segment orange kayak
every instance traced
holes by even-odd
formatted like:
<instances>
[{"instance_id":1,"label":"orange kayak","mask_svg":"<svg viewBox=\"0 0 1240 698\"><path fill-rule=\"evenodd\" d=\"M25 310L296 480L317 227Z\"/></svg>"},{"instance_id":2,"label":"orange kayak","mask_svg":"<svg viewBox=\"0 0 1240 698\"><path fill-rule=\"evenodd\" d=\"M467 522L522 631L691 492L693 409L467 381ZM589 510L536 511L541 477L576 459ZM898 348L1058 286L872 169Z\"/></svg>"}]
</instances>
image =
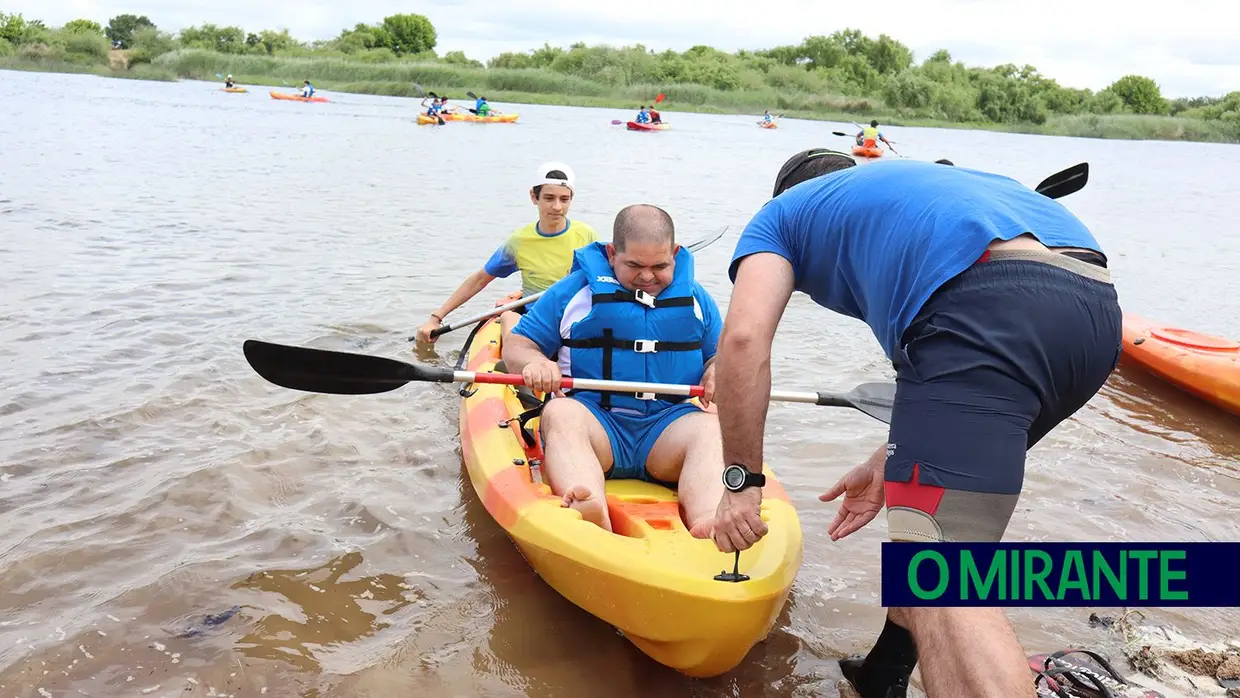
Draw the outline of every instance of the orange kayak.
<instances>
[{"instance_id":1,"label":"orange kayak","mask_svg":"<svg viewBox=\"0 0 1240 698\"><path fill-rule=\"evenodd\" d=\"M316 96L307 98L297 94L272 91L269 93L272 99L308 102L328 102L328 99L324 97L318 97Z\"/></svg>"},{"instance_id":2,"label":"orange kayak","mask_svg":"<svg viewBox=\"0 0 1240 698\"><path fill-rule=\"evenodd\" d=\"M852 150L853 155L870 158L877 158L882 156L883 152L881 148L877 147L854 146Z\"/></svg>"},{"instance_id":3,"label":"orange kayak","mask_svg":"<svg viewBox=\"0 0 1240 698\"><path fill-rule=\"evenodd\" d=\"M767 466L762 511L770 533L739 557L739 571L749 579L738 582L715 579L724 570L732 572L735 556L719 552L711 540L693 538L684 525L675 490L638 480L606 480L606 496L614 533L583 520L578 512L564 507L541 480L542 449L536 416L523 427L518 418L528 409L511 385L473 384L460 404L460 433L462 452L471 484L491 517L505 530L539 577L571 602L614 627L647 656L688 676L703 678L719 675L736 667L771 630L785 604L802 560L802 534L798 516L782 486ZM466 371L493 372L502 352L499 318L483 322L462 350ZM555 632L550 624L540 632Z\"/></svg>"},{"instance_id":4,"label":"orange kayak","mask_svg":"<svg viewBox=\"0 0 1240 698\"><path fill-rule=\"evenodd\" d=\"M1221 337L1199 333L1190 330L1164 326L1137 315L1125 312L1123 322L1123 349L1122 362L1126 365L1136 365L1179 388L1234 414L1240 415L1240 342Z\"/></svg>"}]
</instances>

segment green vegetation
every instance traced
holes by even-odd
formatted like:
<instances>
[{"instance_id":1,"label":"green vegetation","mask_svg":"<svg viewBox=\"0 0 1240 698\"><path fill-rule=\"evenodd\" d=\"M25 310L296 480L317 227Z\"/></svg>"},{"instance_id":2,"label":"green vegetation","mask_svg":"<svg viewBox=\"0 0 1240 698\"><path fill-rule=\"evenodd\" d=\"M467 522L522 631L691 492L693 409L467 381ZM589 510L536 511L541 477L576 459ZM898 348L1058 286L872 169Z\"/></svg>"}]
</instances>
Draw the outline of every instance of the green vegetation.
<instances>
[{"instance_id":1,"label":"green vegetation","mask_svg":"<svg viewBox=\"0 0 1240 698\"><path fill-rule=\"evenodd\" d=\"M878 118L892 124L952 126L1108 138L1149 138L1240 142L1240 90L1221 97L1167 100L1154 80L1140 75L1125 75L1098 92L1064 87L1027 65L966 66L941 49L918 63L909 48L885 34L873 39L853 29L808 37L798 45L728 54L704 45L681 52L578 44L497 55L485 65L458 52L436 55L437 34L429 19L419 14L394 14L373 25L359 24L330 40L301 42L284 30L248 32L239 27L207 24L183 29L176 36L160 30L148 17L129 14L112 17L105 28L84 18L50 30L40 22L0 13L0 68L77 70L142 77L215 79L215 73L230 73L245 84L297 84L309 78L322 90L412 96L414 81L429 90L460 97L469 89L498 101L634 108L662 91L666 96L662 109L755 114L765 109L791 116L843 120Z\"/></svg>"}]
</instances>

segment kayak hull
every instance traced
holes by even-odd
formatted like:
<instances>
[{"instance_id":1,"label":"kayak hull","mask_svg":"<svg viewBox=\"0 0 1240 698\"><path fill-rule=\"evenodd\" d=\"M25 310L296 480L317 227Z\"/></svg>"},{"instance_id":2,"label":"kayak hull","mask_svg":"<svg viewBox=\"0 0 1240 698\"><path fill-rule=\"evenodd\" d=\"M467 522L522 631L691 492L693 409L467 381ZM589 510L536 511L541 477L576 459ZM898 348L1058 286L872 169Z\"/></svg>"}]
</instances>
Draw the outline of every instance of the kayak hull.
<instances>
[{"instance_id":1,"label":"kayak hull","mask_svg":"<svg viewBox=\"0 0 1240 698\"><path fill-rule=\"evenodd\" d=\"M446 114L442 115L445 122L491 123L515 123L519 117L518 113L505 114L482 117L474 114L465 113L463 114ZM434 117L429 116L425 114L419 114L417 120L418 123L423 125L438 124L438 120Z\"/></svg>"},{"instance_id":2,"label":"kayak hull","mask_svg":"<svg viewBox=\"0 0 1240 698\"><path fill-rule=\"evenodd\" d=\"M762 508L771 531L763 540L740 556L740 571L751 578L743 582L716 581L713 576L733 568L734 556L718 552L712 541L692 538L683 524L675 492L659 485L633 480L607 480L606 491L614 534L583 520L576 511L564 507L528 465L542 457L536 417L526 425L535 445L525 446L517 420L506 426L501 423L525 411L512 386L474 385L475 393L463 399L460 412L462 452L471 483L488 512L507 533L537 574L569 601L620 630L629 641L654 660L692 677L713 677L738 666L755 644L767 636L784 606L802 559L802 536L798 516L769 467ZM490 372L500 357L500 326L495 318L483 325L463 350L469 371Z\"/></svg>"},{"instance_id":3,"label":"kayak hull","mask_svg":"<svg viewBox=\"0 0 1240 698\"><path fill-rule=\"evenodd\" d=\"M856 156L870 158L877 158L882 156L883 152L881 148L877 147L868 147L856 145L852 149L852 153Z\"/></svg>"},{"instance_id":4,"label":"kayak hull","mask_svg":"<svg viewBox=\"0 0 1240 698\"><path fill-rule=\"evenodd\" d=\"M626 125L627 129L633 131L661 131L669 129L670 125L666 123L652 124L646 124L629 121Z\"/></svg>"},{"instance_id":5,"label":"kayak hull","mask_svg":"<svg viewBox=\"0 0 1240 698\"><path fill-rule=\"evenodd\" d=\"M294 94L271 91L269 93L272 99L291 101L310 102L328 102L328 99L324 97L311 97L307 98L300 95Z\"/></svg>"},{"instance_id":6,"label":"kayak hull","mask_svg":"<svg viewBox=\"0 0 1240 698\"><path fill-rule=\"evenodd\" d=\"M246 93L248 89L244 88L230 88L226 87L220 89L223 91L229 93Z\"/></svg>"},{"instance_id":7,"label":"kayak hull","mask_svg":"<svg viewBox=\"0 0 1240 698\"><path fill-rule=\"evenodd\" d=\"M1177 387L1233 414L1240 415L1240 342L1229 339L1161 325L1143 317L1126 312L1123 317L1123 364L1137 366Z\"/></svg>"},{"instance_id":8,"label":"kayak hull","mask_svg":"<svg viewBox=\"0 0 1240 698\"><path fill-rule=\"evenodd\" d=\"M776 123L774 122L769 122L765 123L760 123L759 126L766 129L773 129L777 128Z\"/></svg>"}]
</instances>

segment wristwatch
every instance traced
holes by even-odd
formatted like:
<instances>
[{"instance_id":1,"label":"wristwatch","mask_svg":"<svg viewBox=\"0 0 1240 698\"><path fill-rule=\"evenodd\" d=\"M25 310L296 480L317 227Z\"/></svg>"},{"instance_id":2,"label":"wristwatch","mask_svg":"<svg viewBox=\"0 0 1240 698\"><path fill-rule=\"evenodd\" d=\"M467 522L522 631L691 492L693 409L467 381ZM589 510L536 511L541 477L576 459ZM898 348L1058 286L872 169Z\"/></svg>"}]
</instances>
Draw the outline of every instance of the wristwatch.
<instances>
[{"instance_id":1,"label":"wristwatch","mask_svg":"<svg viewBox=\"0 0 1240 698\"><path fill-rule=\"evenodd\" d=\"M750 487L764 487L766 479L764 474L751 472L746 466L737 464L730 464L723 470L722 477L726 489L732 492L740 492Z\"/></svg>"}]
</instances>

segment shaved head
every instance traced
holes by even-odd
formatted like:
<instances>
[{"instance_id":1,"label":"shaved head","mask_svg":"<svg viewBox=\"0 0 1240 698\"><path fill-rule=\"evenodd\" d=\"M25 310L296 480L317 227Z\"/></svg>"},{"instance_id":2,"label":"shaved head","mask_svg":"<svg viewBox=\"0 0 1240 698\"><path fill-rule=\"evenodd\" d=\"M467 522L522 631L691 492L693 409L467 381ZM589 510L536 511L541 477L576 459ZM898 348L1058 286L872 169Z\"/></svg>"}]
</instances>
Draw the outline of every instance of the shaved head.
<instances>
[{"instance_id":1,"label":"shaved head","mask_svg":"<svg viewBox=\"0 0 1240 698\"><path fill-rule=\"evenodd\" d=\"M627 206L619 212L614 220L612 244L618 252L625 252L629 245L664 244L674 247L675 241L673 220L667 212L657 206L642 204Z\"/></svg>"}]
</instances>

